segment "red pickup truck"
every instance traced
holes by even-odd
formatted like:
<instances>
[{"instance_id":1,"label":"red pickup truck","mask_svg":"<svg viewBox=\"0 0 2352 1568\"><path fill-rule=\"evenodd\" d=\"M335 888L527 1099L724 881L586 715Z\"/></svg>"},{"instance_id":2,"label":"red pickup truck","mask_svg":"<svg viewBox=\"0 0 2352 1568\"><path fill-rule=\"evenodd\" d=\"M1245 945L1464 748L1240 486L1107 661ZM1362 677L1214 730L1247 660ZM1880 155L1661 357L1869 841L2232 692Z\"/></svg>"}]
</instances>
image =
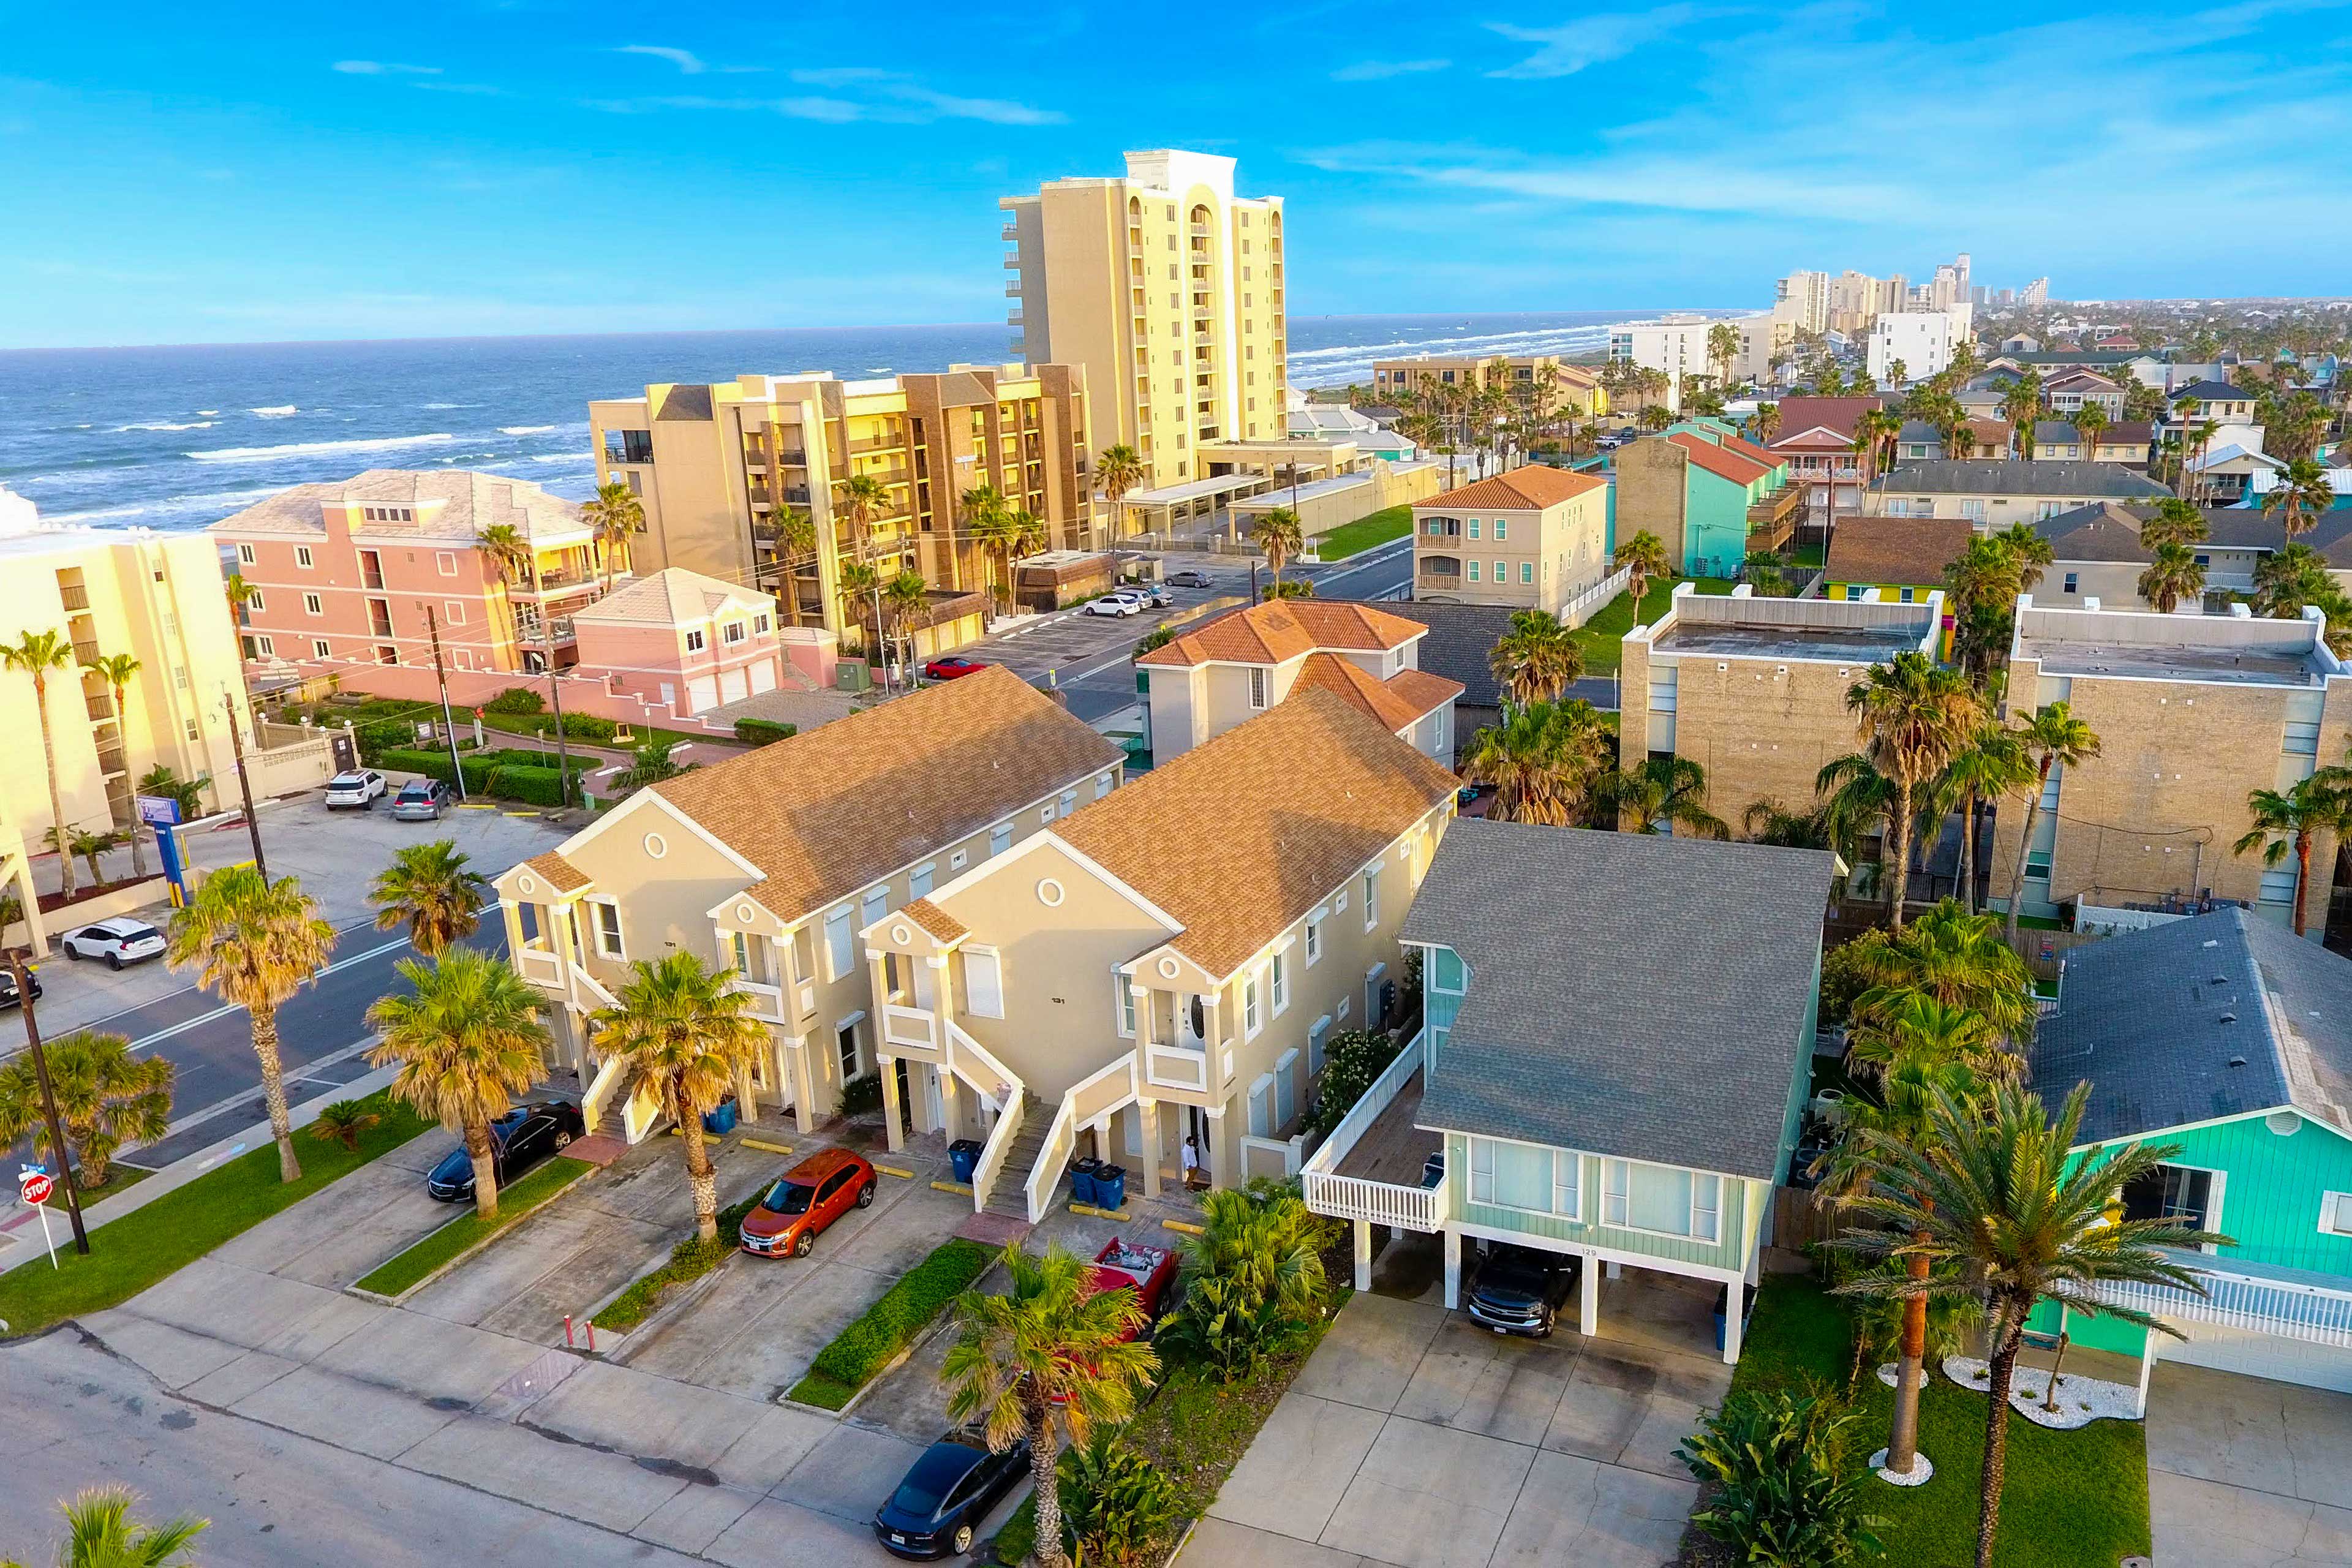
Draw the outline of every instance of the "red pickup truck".
<instances>
[{"instance_id":1,"label":"red pickup truck","mask_svg":"<svg viewBox=\"0 0 2352 1568\"><path fill-rule=\"evenodd\" d=\"M1178 1270L1178 1259L1172 1249L1114 1237L1097 1253L1090 1276L1094 1291L1122 1289L1135 1290L1145 1315L1126 1338L1148 1337L1162 1313Z\"/></svg>"}]
</instances>

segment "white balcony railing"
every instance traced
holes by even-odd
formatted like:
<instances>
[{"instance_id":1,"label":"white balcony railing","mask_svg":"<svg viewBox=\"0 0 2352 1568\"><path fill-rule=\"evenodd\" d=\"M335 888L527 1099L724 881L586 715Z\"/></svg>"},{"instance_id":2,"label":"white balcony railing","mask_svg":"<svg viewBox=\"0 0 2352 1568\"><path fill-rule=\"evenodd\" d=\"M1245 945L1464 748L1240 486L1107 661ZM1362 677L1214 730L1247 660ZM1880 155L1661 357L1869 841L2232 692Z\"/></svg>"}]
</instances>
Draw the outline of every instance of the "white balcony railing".
<instances>
[{"instance_id":1,"label":"white balcony railing","mask_svg":"<svg viewBox=\"0 0 2352 1568\"><path fill-rule=\"evenodd\" d=\"M939 1017L935 1011L891 1003L883 1007L883 1032L885 1040L891 1045L936 1051L940 1047Z\"/></svg>"},{"instance_id":2,"label":"white balcony railing","mask_svg":"<svg viewBox=\"0 0 2352 1568\"><path fill-rule=\"evenodd\" d=\"M561 955L542 943L527 942L514 951L515 967L523 978L532 983L559 990L563 988L563 966Z\"/></svg>"},{"instance_id":3,"label":"white balcony railing","mask_svg":"<svg viewBox=\"0 0 2352 1568\"><path fill-rule=\"evenodd\" d=\"M788 1021L783 1015L782 994L781 987L756 982L739 974L730 983L730 989L751 997L750 1015L763 1022L781 1026Z\"/></svg>"},{"instance_id":4,"label":"white balcony railing","mask_svg":"<svg viewBox=\"0 0 2352 1568\"><path fill-rule=\"evenodd\" d=\"M1153 1044L1148 1047L1145 1075L1148 1082L1156 1087L1185 1089L1204 1092L1208 1089L1208 1057L1204 1049Z\"/></svg>"},{"instance_id":5,"label":"white balcony railing","mask_svg":"<svg viewBox=\"0 0 2352 1568\"><path fill-rule=\"evenodd\" d=\"M2200 1273L2208 1290L2204 1296L2164 1287L2134 1283L2112 1283L2100 1286L2099 1294L2108 1301L2166 1318L2216 1324L2339 1348L2352 1348L2352 1282L2342 1288L2313 1282L2296 1271L2277 1269L2217 1256L2166 1250Z\"/></svg>"},{"instance_id":6,"label":"white balcony railing","mask_svg":"<svg viewBox=\"0 0 2352 1568\"><path fill-rule=\"evenodd\" d=\"M1333 1218L1365 1221L1394 1227L1433 1233L1441 1228L1445 1215L1450 1175L1431 1188L1408 1187L1315 1169L1312 1161L1300 1173L1305 1202L1311 1212Z\"/></svg>"}]
</instances>

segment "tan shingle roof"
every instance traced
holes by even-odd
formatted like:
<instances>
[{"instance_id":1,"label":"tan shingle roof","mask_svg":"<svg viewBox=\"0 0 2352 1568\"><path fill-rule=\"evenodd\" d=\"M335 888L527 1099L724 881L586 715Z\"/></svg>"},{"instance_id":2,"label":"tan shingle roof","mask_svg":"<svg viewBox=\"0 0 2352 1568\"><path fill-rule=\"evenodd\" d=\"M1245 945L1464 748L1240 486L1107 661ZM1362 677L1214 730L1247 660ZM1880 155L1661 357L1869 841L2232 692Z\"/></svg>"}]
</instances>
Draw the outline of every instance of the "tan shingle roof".
<instances>
[{"instance_id":1,"label":"tan shingle roof","mask_svg":"<svg viewBox=\"0 0 2352 1568\"><path fill-rule=\"evenodd\" d=\"M1412 504L1420 508L1521 510L1538 510L1557 505L1591 491L1605 488L1606 480L1536 463L1449 490Z\"/></svg>"},{"instance_id":2,"label":"tan shingle roof","mask_svg":"<svg viewBox=\"0 0 2352 1568\"><path fill-rule=\"evenodd\" d=\"M591 885L593 880L582 872L558 851L548 851L525 862L527 868L543 879L559 893L574 891Z\"/></svg>"},{"instance_id":3,"label":"tan shingle roof","mask_svg":"<svg viewBox=\"0 0 2352 1568\"><path fill-rule=\"evenodd\" d=\"M331 502L407 505L420 509L415 523L360 524L362 531L411 534L421 539L472 539L489 526L510 523L524 534L575 532L582 529L578 503L553 496L536 484L505 476L455 469L415 470L371 469L347 479L294 486L212 525L214 531L228 533L278 533L320 537L326 531L320 508Z\"/></svg>"},{"instance_id":4,"label":"tan shingle roof","mask_svg":"<svg viewBox=\"0 0 2352 1568\"><path fill-rule=\"evenodd\" d=\"M766 874L749 891L768 910L787 921L836 900L1119 761L1124 752L1007 669L995 668L941 684L653 786L653 791Z\"/></svg>"},{"instance_id":5,"label":"tan shingle roof","mask_svg":"<svg viewBox=\"0 0 2352 1568\"><path fill-rule=\"evenodd\" d=\"M1275 664L1321 649L1388 650L1402 646L1426 631L1420 623L1357 603L1327 604L1308 599L1270 601L1222 615L1137 658L1138 665L1183 668L1214 660Z\"/></svg>"},{"instance_id":6,"label":"tan shingle roof","mask_svg":"<svg viewBox=\"0 0 2352 1568\"><path fill-rule=\"evenodd\" d=\"M968 928L927 897L911 902L898 911L941 942L953 942L971 934Z\"/></svg>"},{"instance_id":7,"label":"tan shingle roof","mask_svg":"<svg viewBox=\"0 0 2352 1568\"><path fill-rule=\"evenodd\" d=\"M1073 815L1055 833L1183 925L1171 944L1215 976L1229 974L1452 794L1459 781L1366 713L1328 690L1308 689Z\"/></svg>"},{"instance_id":8,"label":"tan shingle roof","mask_svg":"<svg viewBox=\"0 0 2352 1568\"><path fill-rule=\"evenodd\" d=\"M1869 515L1843 517L1835 527L1824 570L1827 582L1930 586L1943 583L1945 568L1965 552L1974 533L1968 519L1938 519Z\"/></svg>"},{"instance_id":9,"label":"tan shingle roof","mask_svg":"<svg viewBox=\"0 0 2352 1568\"><path fill-rule=\"evenodd\" d=\"M573 612L574 620L655 625L674 626L696 625L710 617L729 604L773 605L769 595L734 586L718 579L674 566L620 587L598 601Z\"/></svg>"},{"instance_id":10,"label":"tan shingle roof","mask_svg":"<svg viewBox=\"0 0 2352 1568\"><path fill-rule=\"evenodd\" d=\"M1460 683L1416 670L1404 671L1384 682L1338 654L1316 653L1303 663L1292 693L1309 689L1331 691L1376 719L1393 733L1418 721L1434 708L1461 695L1465 689Z\"/></svg>"}]
</instances>

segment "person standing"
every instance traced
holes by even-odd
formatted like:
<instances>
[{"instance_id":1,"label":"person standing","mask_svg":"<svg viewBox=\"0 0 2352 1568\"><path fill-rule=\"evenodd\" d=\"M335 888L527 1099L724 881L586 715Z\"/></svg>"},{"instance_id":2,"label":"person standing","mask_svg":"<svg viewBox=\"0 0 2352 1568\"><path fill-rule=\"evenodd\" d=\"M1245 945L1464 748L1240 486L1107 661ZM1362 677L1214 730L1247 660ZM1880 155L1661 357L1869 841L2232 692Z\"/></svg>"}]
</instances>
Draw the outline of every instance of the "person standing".
<instances>
[{"instance_id":1,"label":"person standing","mask_svg":"<svg viewBox=\"0 0 2352 1568\"><path fill-rule=\"evenodd\" d=\"M1185 1138L1181 1154L1184 1184L1187 1190L1196 1190L1204 1184L1201 1166L1201 1154L1197 1136L1189 1135Z\"/></svg>"}]
</instances>

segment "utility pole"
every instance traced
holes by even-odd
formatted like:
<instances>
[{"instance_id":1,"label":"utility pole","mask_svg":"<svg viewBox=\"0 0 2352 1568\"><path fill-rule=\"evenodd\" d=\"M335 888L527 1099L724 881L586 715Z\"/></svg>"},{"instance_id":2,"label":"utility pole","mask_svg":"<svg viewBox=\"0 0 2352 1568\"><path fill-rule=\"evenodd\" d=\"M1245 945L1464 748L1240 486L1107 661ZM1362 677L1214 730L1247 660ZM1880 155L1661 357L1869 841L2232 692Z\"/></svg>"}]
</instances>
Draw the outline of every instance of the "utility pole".
<instances>
[{"instance_id":1,"label":"utility pole","mask_svg":"<svg viewBox=\"0 0 2352 1568\"><path fill-rule=\"evenodd\" d=\"M25 1026L28 1054L35 1068L51 1152L59 1169L58 1180L65 1195L76 1251L86 1256L90 1250L79 1198L77 1175L73 1169L36 1018L31 973L20 950L9 950L5 959L15 981Z\"/></svg>"},{"instance_id":2,"label":"utility pole","mask_svg":"<svg viewBox=\"0 0 2352 1568\"><path fill-rule=\"evenodd\" d=\"M437 626L437 615L433 605L428 603L422 605L425 612L445 723L445 730L457 790L461 803L467 798L448 695L442 647Z\"/></svg>"},{"instance_id":3,"label":"utility pole","mask_svg":"<svg viewBox=\"0 0 2352 1568\"><path fill-rule=\"evenodd\" d=\"M266 884L268 880L265 860L245 757L241 724L233 691L224 689L224 706L228 717L242 800L257 869Z\"/></svg>"}]
</instances>

